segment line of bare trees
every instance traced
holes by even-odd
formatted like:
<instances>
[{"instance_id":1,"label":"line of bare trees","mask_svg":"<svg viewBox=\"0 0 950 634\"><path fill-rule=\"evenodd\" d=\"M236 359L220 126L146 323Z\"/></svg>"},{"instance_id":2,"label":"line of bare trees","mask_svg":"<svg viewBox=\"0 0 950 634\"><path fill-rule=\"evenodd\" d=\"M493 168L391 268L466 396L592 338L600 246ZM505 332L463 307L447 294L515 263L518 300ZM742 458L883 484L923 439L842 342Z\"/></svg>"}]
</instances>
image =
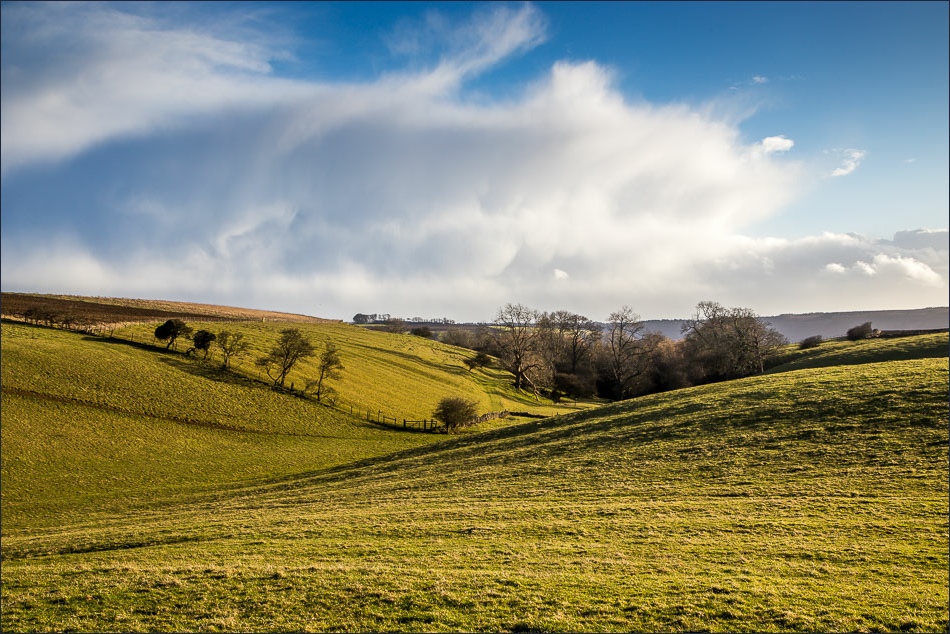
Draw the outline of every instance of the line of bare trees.
<instances>
[{"instance_id":1,"label":"line of bare trees","mask_svg":"<svg viewBox=\"0 0 950 634\"><path fill-rule=\"evenodd\" d=\"M698 303L695 314L683 326L683 339L675 341L659 333L647 331L638 314L627 305L612 313L603 324L569 311L541 312L520 304L507 304L499 310L492 325L473 332L451 330L442 337L445 342L465 346L496 357L503 368L512 373L515 387L547 395L556 401L565 396L580 398L596 396L619 400L644 394L752 375L763 371L767 358L788 342L785 337L747 308L727 308L715 302Z\"/></svg>"},{"instance_id":2,"label":"line of bare trees","mask_svg":"<svg viewBox=\"0 0 950 634\"><path fill-rule=\"evenodd\" d=\"M186 352L187 356L203 352L202 360L207 360L213 343L222 353L222 369L228 370L233 359L248 351L249 345L242 333L233 333L226 330L216 334L206 330L194 330L180 319L169 319L154 330L156 340L166 342L166 350L170 349L179 338L192 340L192 345ZM289 374L299 361L317 355L316 345L296 327L280 330L280 337L274 346L264 355L257 358L254 363L273 381L275 387L284 387ZM323 352L319 355L316 367L316 376L307 379L303 390L305 394L310 394L319 402L333 403L337 391L329 384L341 378L342 363L339 349L332 340L327 340Z\"/></svg>"}]
</instances>

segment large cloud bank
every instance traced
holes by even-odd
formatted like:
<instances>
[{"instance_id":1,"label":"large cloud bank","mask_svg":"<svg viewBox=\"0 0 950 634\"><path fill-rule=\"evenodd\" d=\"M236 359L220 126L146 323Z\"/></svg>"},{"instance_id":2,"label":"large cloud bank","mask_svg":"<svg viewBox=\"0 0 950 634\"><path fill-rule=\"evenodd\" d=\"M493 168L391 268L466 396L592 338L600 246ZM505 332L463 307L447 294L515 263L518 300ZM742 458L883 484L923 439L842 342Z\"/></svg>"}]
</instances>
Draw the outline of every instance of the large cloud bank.
<instances>
[{"instance_id":1,"label":"large cloud bank","mask_svg":"<svg viewBox=\"0 0 950 634\"><path fill-rule=\"evenodd\" d=\"M761 313L945 305L948 288L948 231L908 231L888 240L829 234L798 240L744 238L742 228L778 212L795 197L804 171L794 162L794 140L780 135L744 142L736 126L693 107L628 101L616 90L610 70L592 61L561 61L518 94L494 99L466 91L466 81L545 40L545 20L535 8L486 7L471 24L439 27L452 48L422 71L386 74L361 84L281 79L271 65L286 53L262 36L237 38L233 33L204 31L100 5L3 5L2 136L4 289L186 299L266 307L346 319L357 311L488 320L503 302L520 302L544 309L570 309L599 320L626 303L647 317L684 316L703 298L752 307ZM43 178L59 179L52 191Z\"/></svg>"}]
</instances>

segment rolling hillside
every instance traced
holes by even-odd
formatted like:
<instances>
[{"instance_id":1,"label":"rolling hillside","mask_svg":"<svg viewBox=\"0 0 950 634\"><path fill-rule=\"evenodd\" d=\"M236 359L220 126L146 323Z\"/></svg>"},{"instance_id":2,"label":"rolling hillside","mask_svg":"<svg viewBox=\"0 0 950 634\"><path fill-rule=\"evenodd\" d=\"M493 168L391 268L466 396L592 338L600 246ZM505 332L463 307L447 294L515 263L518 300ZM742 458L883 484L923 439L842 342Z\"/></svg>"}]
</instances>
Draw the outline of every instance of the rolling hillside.
<instances>
[{"instance_id":1,"label":"rolling hillside","mask_svg":"<svg viewBox=\"0 0 950 634\"><path fill-rule=\"evenodd\" d=\"M18 506L28 500L47 500L45 511L74 513L101 505L122 504L225 484L335 466L438 440L436 435L399 432L376 424L379 415L413 419L430 418L440 397L459 394L479 402L480 412L512 409L542 413L567 412L575 406L556 407L511 392L507 375L498 369L468 370L461 361L468 352L419 338L372 332L340 323L294 324L319 343L330 337L339 344L346 367L342 378L333 385L341 392L335 408L271 390L269 379L250 362L276 341L286 322L217 323L189 322L197 328L228 329L245 334L253 348L235 363L235 372L222 372L214 361L203 362L152 346L155 322L118 327L113 339L14 323L2 325L3 368L4 505L11 513L5 517L4 527L19 524ZM288 386L314 373L313 360L306 360L289 376ZM33 512L22 521L40 521Z\"/></svg>"},{"instance_id":2,"label":"rolling hillside","mask_svg":"<svg viewBox=\"0 0 950 634\"><path fill-rule=\"evenodd\" d=\"M3 457L2 624L4 631L74 629L80 631L176 630L607 631L946 631L948 624L948 368L946 335L809 350L764 376L699 387L455 437L390 432L321 408L295 397L186 372L171 355L114 392L125 362L137 368L156 353L129 345L59 339L77 335L5 324L3 334ZM58 368L66 355L90 366L82 381ZM419 351L379 348L380 369ZM75 426L63 423L76 405L91 411ZM193 395L206 389L211 396L202 406ZM234 404L257 390L261 401ZM116 401L128 388L143 396ZM168 380L192 386L177 392ZM345 344L356 351L362 334Z\"/></svg>"}]
</instances>

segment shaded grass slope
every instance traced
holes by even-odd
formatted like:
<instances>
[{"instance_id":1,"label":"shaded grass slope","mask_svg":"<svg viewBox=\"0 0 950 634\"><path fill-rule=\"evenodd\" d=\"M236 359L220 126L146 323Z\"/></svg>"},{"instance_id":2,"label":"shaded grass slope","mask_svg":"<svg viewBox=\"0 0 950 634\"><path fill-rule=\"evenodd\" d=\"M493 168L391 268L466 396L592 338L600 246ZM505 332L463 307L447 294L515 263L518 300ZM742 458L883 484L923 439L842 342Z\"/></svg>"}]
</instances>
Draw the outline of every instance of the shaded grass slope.
<instances>
[{"instance_id":1,"label":"shaded grass slope","mask_svg":"<svg viewBox=\"0 0 950 634\"><path fill-rule=\"evenodd\" d=\"M155 507L129 514L3 532L3 629L168 630L627 631L947 631L948 366L946 357L883 361L797 370L647 397L598 409L446 440L373 459Z\"/></svg>"}]
</instances>

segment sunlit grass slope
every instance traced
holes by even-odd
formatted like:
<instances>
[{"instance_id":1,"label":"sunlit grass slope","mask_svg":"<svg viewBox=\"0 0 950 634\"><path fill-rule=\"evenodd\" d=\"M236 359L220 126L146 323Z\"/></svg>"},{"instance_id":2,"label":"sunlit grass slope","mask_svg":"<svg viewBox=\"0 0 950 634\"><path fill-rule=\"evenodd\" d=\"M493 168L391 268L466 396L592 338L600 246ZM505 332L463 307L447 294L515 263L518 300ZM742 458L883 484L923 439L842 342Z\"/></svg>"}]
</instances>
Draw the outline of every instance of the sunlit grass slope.
<instances>
[{"instance_id":1,"label":"sunlit grass slope","mask_svg":"<svg viewBox=\"0 0 950 634\"><path fill-rule=\"evenodd\" d=\"M398 419L420 420L431 417L439 401L445 396L461 396L477 402L479 412L522 411L547 415L569 412L577 408L569 404L556 407L548 400L524 393L515 393L511 387L511 375L497 368L489 368L470 371L464 364L465 359L474 356L474 352L416 336L375 331L339 322L309 324L269 322L211 323L188 322L196 330L204 328L216 333L225 330L243 333L252 347L235 365L235 370L266 381L268 376L254 366L254 359L262 356L276 344L282 328L297 328L316 345L317 356L302 360L287 378L286 385L302 390L308 378L316 377L318 358L328 340L338 346L344 366L341 379L331 384L338 391L338 406L357 413L389 416ZM115 336L134 337L141 342L154 342L152 335L157 323L132 326L118 330Z\"/></svg>"},{"instance_id":2,"label":"sunlit grass slope","mask_svg":"<svg viewBox=\"0 0 950 634\"><path fill-rule=\"evenodd\" d=\"M627 631L946 631L948 624L948 362L946 357L860 363L786 372L647 397L594 410L454 438L364 462L164 505L128 514L39 528L3 529L3 629L166 630Z\"/></svg>"},{"instance_id":3,"label":"sunlit grass slope","mask_svg":"<svg viewBox=\"0 0 950 634\"><path fill-rule=\"evenodd\" d=\"M334 322L318 325L255 322L206 324L194 322L192 327L245 333L253 348L235 362L235 372L221 372L214 357L205 364L164 349L10 322L2 325L3 365L3 479L4 527L55 521L56 513L85 513L102 506L109 508L251 479L292 474L329 467L436 441L437 437L392 431L366 422L366 413L413 419L429 418L441 397L458 394L477 401L481 413L508 409L548 414L571 409L569 405L556 408L510 390L510 376L496 369L469 371L461 359L473 353L416 337L373 332ZM328 338L341 347L345 370L334 386L341 392L337 410L268 389L268 381L251 362L277 341L281 328L299 327L321 348ZM154 324L120 328L115 335L151 345ZM291 373L287 383L301 386L316 373L312 358Z\"/></svg>"},{"instance_id":4,"label":"sunlit grass slope","mask_svg":"<svg viewBox=\"0 0 950 634\"><path fill-rule=\"evenodd\" d=\"M206 367L183 357L63 331L4 323L2 327L2 461L3 529L61 521L59 515L88 513L99 507L117 508L228 483L239 483L339 465L432 441L434 437L390 431L303 399L277 393L263 385Z\"/></svg>"},{"instance_id":5,"label":"sunlit grass slope","mask_svg":"<svg viewBox=\"0 0 950 634\"><path fill-rule=\"evenodd\" d=\"M826 341L817 347L801 350L796 346L789 346L788 352L773 362L773 366L770 372L783 372L793 370L859 364L873 362L928 358L946 358L950 352L950 334L940 333L903 337L850 341L842 339Z\"/></svg>"}]
</instances>

